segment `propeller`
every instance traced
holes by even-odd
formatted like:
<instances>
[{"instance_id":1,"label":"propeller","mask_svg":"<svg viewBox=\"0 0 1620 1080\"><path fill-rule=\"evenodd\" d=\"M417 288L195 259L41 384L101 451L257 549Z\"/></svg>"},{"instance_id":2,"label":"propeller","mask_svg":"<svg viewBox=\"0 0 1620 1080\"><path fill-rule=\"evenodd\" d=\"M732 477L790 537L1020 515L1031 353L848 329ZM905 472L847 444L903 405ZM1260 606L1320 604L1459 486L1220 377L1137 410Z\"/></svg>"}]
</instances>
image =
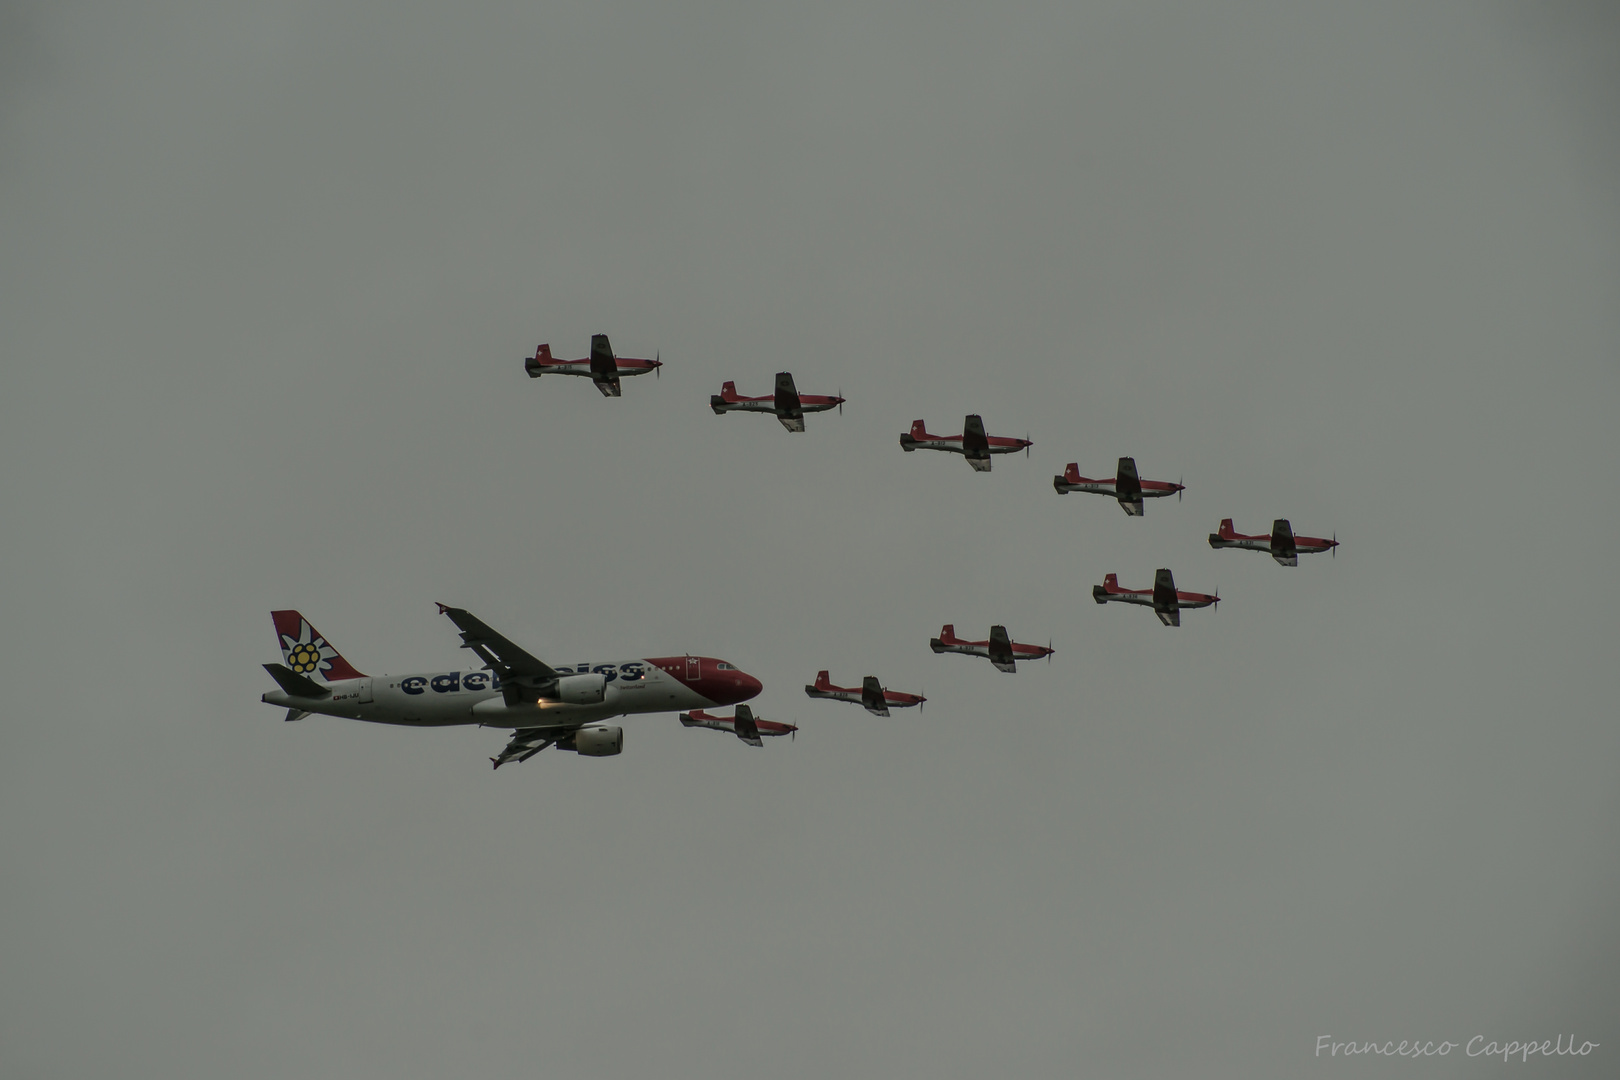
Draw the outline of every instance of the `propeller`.
<instances>
[{"instance_id":1,"label":"propeller","mask_svg":"<svg viewBox=\"0 0 1620 1080\"><path fill-rule=\"evenodd\" d=\"M839 399L838 411L841 416L843 413L844 398L841 391L841 387L840 385L837 395Z\"/></svg>"},{"instance_id":2,"label":"propeller","mask_svg":"<svg viewBox=\"0 0 1620 1080\"><path fill-rule=\"evenodd\" d=\"M1336 534L1336 530L1335 530L1332 537L1333 541L1333 546L1331 550L1330 557L1336 559L1336 551L1337 547Z\"/></svg>"},{"instance_id":3,"label":"propeller","mask_svg":"<svg viewBox=\"0 0 1620 1080\"><path fill-rule=\"evenodd\" d=\"M1046 657L1048 664L1051 662L1052 648L1052 639L1049 637L1048 647Z\"/></svg>"},{"instance_id":4,"label":"propeller","mask_svg":"<svg viewBox=\"0 0 1620 1080\"><path fill-rule=\"evenodd\" d=\"M661 350L655 352L655 379L661 379Z\"/></svg>"},{"instance_id":5,"label":"propeller","mask_svg":"<svg viewBox=\"0 0 1620 1080\"><path fill-rule=\"evenodd\" d=\"M1184 488L1184 475L1178 479L1178 487L1177 491L1178 503L1181 502Z\"/></svg>"},{"instance_id":6,"label":"propeller","mask_svg":"<svg viewBox=\"0 0 1620 1080\"><path fill-rule=\"evenodd\" d=\"M1030 449L1032 441L1029 437L1029 431L1026 429L1025 445L1026 459L1029 459L1030 455Z\"/></svg>"}]
</instances>

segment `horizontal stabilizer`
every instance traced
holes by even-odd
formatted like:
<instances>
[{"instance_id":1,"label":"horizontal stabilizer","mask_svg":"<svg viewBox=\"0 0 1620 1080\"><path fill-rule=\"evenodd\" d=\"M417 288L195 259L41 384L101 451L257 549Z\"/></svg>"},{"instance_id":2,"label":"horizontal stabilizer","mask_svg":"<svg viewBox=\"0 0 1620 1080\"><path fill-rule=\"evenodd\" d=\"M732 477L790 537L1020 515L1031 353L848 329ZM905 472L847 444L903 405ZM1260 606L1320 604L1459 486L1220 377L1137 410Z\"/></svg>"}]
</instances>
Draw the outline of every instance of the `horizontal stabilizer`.
<instances>
[{"instance_id":1,"label":"horizontal stabilizer","mask_svg":"<svg viewBox=\"0 0 1620 1080\"><path fill-rule=\"evenodd\" d=\"M318 699L330 697L332 690L280 664L263 664L264 668L278 684L284 692L293 697L307 699Z\"/></svg>"}]
</instances>

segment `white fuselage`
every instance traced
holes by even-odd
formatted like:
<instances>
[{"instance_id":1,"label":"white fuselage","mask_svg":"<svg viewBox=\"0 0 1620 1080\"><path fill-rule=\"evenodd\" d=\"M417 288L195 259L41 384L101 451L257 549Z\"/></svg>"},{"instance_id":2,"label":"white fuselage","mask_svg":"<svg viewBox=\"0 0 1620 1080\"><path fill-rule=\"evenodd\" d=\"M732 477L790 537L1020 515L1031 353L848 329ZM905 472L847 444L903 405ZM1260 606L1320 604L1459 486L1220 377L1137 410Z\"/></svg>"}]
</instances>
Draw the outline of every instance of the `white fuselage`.
<instances>
[{"instance_id":1,"label":"white fuselage","mask_svg":"<svg viewBox=\"0 0 1620 1080\"><path fill-rule=\"evenodd\" d=\"M588 360L569 363L559 363L534 365L529 369L538 375L549 374L566 374L594 378L601 377L591 369ZM604 377L624 377L639 374L648 369L642 367L626 368L616 366L611 372L604 373Z\"/></svg>"},{"instance_id":2,"label":"white fuselage","mask_svg":"<svg viewBox=\"0 0 1620 1080\"><path fill-rule=\"evenodd\" d=\"M1217 542L1211 545L1218 548L1238 548L1258 551L1271 552L1272 546L1270 537L1254 538L1242 538L1232 539L1216 537Z\"/></svg>"},{"instance_id":3,"label":"white fuselage","mask_svg":"<svg viewBox=\"0 0 1620 1080\"><path fill-rule=\"evenodd\" d=\"M320 698L300 698L278 689L262 695L263 702L302 711L377 723L417 726L477 725L504 728L572 727L630 713L674 712L715 707L717 703L705 698L665 670L643 659L612 663L557 667L559 674L600 673L607 679L602 702L586 705L543 701L507 706L497 680L487 671L444 671L397 676L381 675L327 683L333 694Z\"/></svg>"}]
</instances>

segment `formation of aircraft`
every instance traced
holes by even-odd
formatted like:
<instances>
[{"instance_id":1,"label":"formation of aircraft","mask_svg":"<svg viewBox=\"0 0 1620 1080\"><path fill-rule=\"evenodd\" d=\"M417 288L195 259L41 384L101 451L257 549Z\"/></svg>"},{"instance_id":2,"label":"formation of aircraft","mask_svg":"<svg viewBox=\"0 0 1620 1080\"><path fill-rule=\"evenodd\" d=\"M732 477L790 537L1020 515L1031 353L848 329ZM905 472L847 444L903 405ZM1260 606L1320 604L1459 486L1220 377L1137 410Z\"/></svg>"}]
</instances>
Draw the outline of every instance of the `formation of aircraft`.
<instances>
[{"instance_id":1,"label":"formation of aircraft","mask_svg":"<svg viewBox=\"0 0 1620 1080\"><path fill-rule=\"evenodd\" d=\"M588 358L571 361L558 361L551 355L549 344L539 344L534 357L525 359L525 370L532 379L547 374L562 374L589 377L604 397L619 397L621 393L620 378L644 374L662 368L661 358L641 359L616 357L606 334L593 334L591 341L591 352Z\"/></svg>"},{"instance_id":2,"label":"formation of aircraft","mask_svg":"<svg viewBox=\"0 0 1620 1080\"><path fill-rule=\"evenodd\" d=\"M819 671L814 684L804 686L807 696L817 699L842 701L860 704L873 715L889 717L889 707L902 708L920 706L926 701L925 697L897 691L890 691L883 687L875 676L865 676L859 688L837 686L831 683L828 670Z\"/></svg>"},{"instance_id":3,"label":"formation of aircraft","mask_svg":"<svg viewBox=\"0 0 1620 1080\"><path fill-rule=\"evenodd\" d=\"M1016 673L1016 661L1027 661L1048 657L1055 652L1051 647L1012 642L1004 625L992 625L989 639L985 641L971 641L958 638L955 634L953 624L945 624L938 638L930 639L930 647L936 653L954 653L988 658L997 670L1007 673Z\"/></svg>"},{"instance_id":4,"label":"formation of aircraft","mask_svg":"<svg viewBox=\"0 0 1620 1080\"><path fill-rule=\"evenodd\" d=\"M974 471L991 472L991 456L1026 451L1034 444L1028 439L987 435L982 419L978 414L971 414L965 417L963 434L959 435L941 436L928 433L923 419L914 421L909 433L900 434L901 447L908 453L919 449L936 450L962 454Z\"/></svg>"},{"instance_id":5,"label":"formation of aircraft","mask_svg":"<svg viewBox=\"0 0 1620 1080\"><path fill-rule=\"evenodd\" d=\"M1335 537L1330 539L1294 535L1288 519L1275 519L1270 534L1246 535L1234 531L1232 518L1222 520L1218 532L1209 534L1208 541L1212 549L1235 548L1268 552L1282 566L1297 566L1299 553L1318 553L1335 549L1339 545Z\"/></svg>"},{"instance_id":6,"label":"formation of aircraft","mask_svg":"<svg viewBox=\"0 0 1620 1080\"><path fill-rule=\"evenodd\" d=\"M748 745L762 747L764 737L795 736L798 725L759 718L745 702L762 692L760 680L717 658L687 654L572 665L548 665L463 609L439 604L483 669L368 676L356 669L295 609L271 612L283 663L263 665L279 688L262 695L262 702L286 709L285 720L295 721L317 714L406 727L465 725L510 730L510 741L491 763L525 762L551 746L590 758L623 753L624 729L604 721L632 714L677 712L682 725L729 732ZM620 397L622 378L661 370L662 360L616 357L606 334L594 334L588 358L560 362L543 343L524 364L527 375L564 374L588 377L605 397ZM804 432L806 414L843 408L844 396L801 394L791 372L778 372L772 395L740 396L730 380L709 401L713 413L756 412L774 415L788 432ZM1128 516L1143 517L1145 500L1182 494L1183 483L1141 479L1134 457L1119 457L1114 478L1087 478L1073 461L1052 482L1057 493L1085 492L1112 496ZM1032 440L988 435L979 414L968 414L961 435L933 435L919 419L899 438L904 452L925 449L961 454L975 471L989 472L993 455L1030 451ZM1217 605L1220 595L1178 590L1169 568L1158 569L1152 589L1124 590L1112 572L1092 592L1096 603L1120 602L1152 608L1165 626L1180 626L1180 611ZM1232 547L1268 552L1282 566L1297 566L1299 554L1336 550L1338 540L1294 535L1288 518L1275 520L1270 534L1239 534L1227 518L1207 540L1213 549ZM985 657L1000 671L1015 674L1018 662L1052 657L1053 647L1013 642L1004 625L992 625L987 641L962 640L948 623L929 644L933 652ZM857 703L873 715L888 717L891 709L922 706L924 696L886 689L876 676L865 676L859 687L837 686L824 669L804 691L810 698ZM734 705L730 717L706 710Z\"/></svg>"},{"instance_id":7,"label":"formation of aircraft","mask_svg":"<svg viewBox=\"0 0 1620 1080\"><path fill-rule=\"evenodd\" d=\"M737 704L732 717L714 716L700 710L680 714L679 719L684 727L701 727L733 733L746 744L757 747L763 747L763 737L777 737L794 734L799 729L794 725L756 718L747 704Z\"/></svg>"},{"instance_id":8,"label":"formation of aircraft","mask_svg":"<svg viewBox=\"0 0 1620 1080\"><path fill-rule=\"evenodd\" d=\"M1165 626L1180 626L1180 610L1207 607L1220 603L1219 595L1177 590L1172 572L1167 568L1160 568L1156 572L1153 588L1145 590L1127 590L1118 586L1117 575L1110 573L1105 576L1104 585L1093 587L1093 596L1096 603L1119 602L1151 607Z\"/></svg>"},{"instance_id":9,"label":"formation of aircraft","mask_svg":"<svg viewBox=\"0 0 1620 1080\"><path fill-rule=\"evenodd\" d=\"M1068 463L1063 475L1054 477L1054 487L1059 494L1082 492L1103 494L1115 497L1126 514L1130 516L1142 516L1144 512L1144 499L1165 497L1175 493L1179 499L1184 488L1183 484L1140 479L1134 458L1122 457L1118 459L1116 478L1091 479L1081 475L1075 462Z\"/></svg>"},{"instance_id":10,"label":"formation of aircraft","mask_svg":"<svg viewBox=\"0 0 1620 1080\"><path fill-rule=\"evenodd\" d=\"M827 411L837 407L841 413L845 399L840 395L833 396L802 394L797 390L793 376L788 372L778 372L776 378L774 394L755 397L738 396L734 382L724 382L721 394L710 396L710 407L716 415L734 411L774 414L788 432L803 432L805 428L804 414Z\"/></svg>"},{"instance_id":11,"label":"formation of aircraft","mask_svg":"<svg viewBox=\"0 0 1620 1080\"><path fill-rule=\"evenodd\" d=\"M422 727L464 725L513 729L511 743L491 762L525 761L551 746L593 757L617 755L623 748L623 729L603 725L601 721L621 715L700 709L736 704L755 697L763 687L758 679L713 656L677 655L569 665L548 665L494 630L466 610L440 604L438 609L458 627L462 641L485 665L482 671L439 670L399 675L366 676L357 670L295 609L271 612L284 663L263 665L280 689L263 695L261 701L287 709L286 721L319 714L377 723Z\"/></svg>"}]
</instances>

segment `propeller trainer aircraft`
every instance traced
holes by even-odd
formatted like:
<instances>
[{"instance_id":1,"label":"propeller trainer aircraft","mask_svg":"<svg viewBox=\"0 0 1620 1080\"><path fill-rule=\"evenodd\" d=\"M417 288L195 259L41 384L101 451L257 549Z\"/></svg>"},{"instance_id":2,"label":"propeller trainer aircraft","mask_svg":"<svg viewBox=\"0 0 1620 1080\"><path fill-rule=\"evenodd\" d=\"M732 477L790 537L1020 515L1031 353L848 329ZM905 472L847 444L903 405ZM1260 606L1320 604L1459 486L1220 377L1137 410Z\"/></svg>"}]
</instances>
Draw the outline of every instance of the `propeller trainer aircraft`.
<instances>
[{"instance_id":1,"label":"propeller trainer aircraft","mask_svg":"<svg viewBox=\"0 0 1620 1080\"><path fill-rule=\"evenodd\" d=\"M919 706L927 699L919 695L915 695L884 689L875 676L865 676L860 688L841 687L831 684L828 670L818 672L815 683L804 688L807 695L812 698L850 702L860 704L874 715L888 717L890 707L900 708Z\"/></svg>"},{"instance_id":2,"label":"propeller trainer aircraft","mask_svg":"<svg viewBox=\"0 0 1620 1080\"><path fill-rule=\"evenodd\" d=\"M589 377L605 397L617 397L621 395L620 378L660 370L662 361L656 358L651 360L615 357L607 334L594 334L591 340L591 354L588 358L571 361L560 361L553 358L548 344L539 345L534 357L525 359L525 369L530 378L538 378L545 374L563 374Z\"/></svg>"},{"instance_id":3,"label":"propeller trainer aircraft","mask_svg":"<svg viewBox=\"0 0 1620 1080\"><path fill-rule=\"evenodd\" d=\"M731 732L746 744L757 747L763 747L762 737L776 737L795 734L798 728L794 725L756 718L747 704L737 704L734 716L728 717L713 716L701 710L680 714L679 719L684 727L699 727Z\"/></svg>"},{"instance_id":4,"label":"propeller trainer aircraft","mask_svg":"<svg viewBox=\"0 0 1620 1080\"><path fill-rule=\"evenodd\" d=\"M1209 534L1208 541L1212 548L1237 548L1269 552L1278 564L1285 566L1298 566L1297 556L1301 553L1318 553L1335 549L1338 545L1336 538L1328 539L1313 537L1295 536L1288 519L1275 519L1271 535L1249 535L1236 533L1231 519L1223 519L1218 532Z\"/></svg>"},{"instance_id":5,"label":"propeller trainer aircraft","mask_svg":"<svg viewBox=\"0 0 1620 1080\"><path fill-rule=\"evenodd\" d=\"M1118 461L1116 479L1090 479L1080 475L1077 463L1072 462L1067 465L1063 475L1054 477L1054 487L1058 493L1082 492L1097 493L1114 496L1128 516L1142 516L1144 512L1143 502L1144 498L1157 498L1180 493L1184 488L1183 484L1139 479L1135 461L1133 457L1120 457Z\"/></svg>"},{"instance_id":6,"label":"propeller trainer aircraft","mask_svg":"<svg viewBox=\"0 0 1620 1080\"><path fill-rule=\"evenodd\" d=\"M973 469L982 472L991 471L991 455L1012 453L1022 450L1027 451L1032 444L1031 440L987 435L981 417L976 414L965 416L963 435L940 436L927 433L924 420L915 420L909 433L900 434L900 443L906 452L922 449L945 451L962 454Z\"/></svg>"},{"instance_id":7,"label":"propeller trainer aircraft","mask_svg":"<svg viewBox=\"0 0 1620 1080\"><path fill-rule=\"evenodd\" d=\"M1093 594L1096 603L1103 604L1113 601L1151 607L1165 626L1180 626L1179 611L1185 609L1206 607L1219 603L1219 594L1206 594L1177 590L1171 570L1161 567L1157 572L1152 590L1128 590L1120 588L1115 574L1106 574L1104 585L1094 587Z\"/></svg>"},{"instance_id":8,"label":"propeller trainer aircraft","mask_svg":"<svg viewBox=\"0 0 1620 1080\"><path fill-rule=\"evenodd\" d=\"M842 412L844 397L803 394L798 392L791 372L777 372L774 394L755 397L745 397L737 394L734 382L724 382L721 395L711 395L710 408L717 415L732 411L749 411L774 414L788 432L803 432L805 428L805 413L828 411L836 407Z\"/></svg>"},{"instance_id":9,"label":"propeller trainer aircraft","mask_svg":"<svg viewBox=\"0 0 1620 1080\"><path fill-rule=\"evenodd\" d=\"M623 751L623 729L600 722L619 715L677 711L740 703L760 693L760 681L716 658L686 655L551 667L496 632L466 610L440 605L439 609L459 628L464 645L483 661L486 670L367 676L355 669L294 609L271 612L285 663L263 665L280 688L263 695L261 701L287 709L287 721L320 714L378 723L412 726L472 725L516 729L510 744L491 762L524 761L552 745L586 756L613 756Z\"/></svg>"},{"instance_id":10,"label":"propeller trainer aircraft","mask_svg":"<svg viewBox=\"0 0 1620 1080\"><path fill-rule=\"evenodd\" d=\"M930 640L930 647L936 653L950 652L973 656L987 657L998 670L1007 673L1016 673L1015 662L1032 660L1051 656L1055 650L1049 647L1011 642L1006 629L1003 625L992 625L989 641L969 641L955 637L954 624L945 624L939 637Z\"/></svg>"}]
</instances>

